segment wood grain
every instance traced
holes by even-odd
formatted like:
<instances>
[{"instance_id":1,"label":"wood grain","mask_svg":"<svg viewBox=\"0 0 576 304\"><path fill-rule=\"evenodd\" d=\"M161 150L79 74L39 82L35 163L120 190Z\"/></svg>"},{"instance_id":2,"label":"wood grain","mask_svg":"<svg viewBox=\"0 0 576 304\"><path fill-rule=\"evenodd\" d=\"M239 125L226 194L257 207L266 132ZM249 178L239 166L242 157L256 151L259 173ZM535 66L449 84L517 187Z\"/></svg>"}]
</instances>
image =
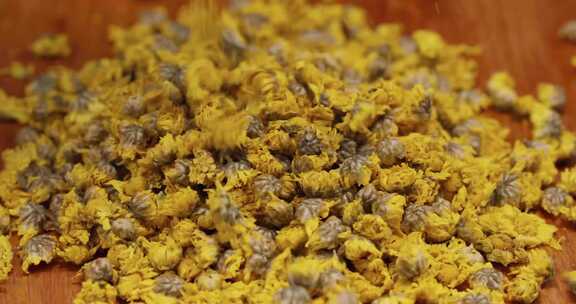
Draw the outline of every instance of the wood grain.
<instances>
[{"instance_id":1,"label":"wood grain","mask_svg":"<svg viewBox=\"0 0 576 304\"><path fill-rule=\"evenodd\" d=\"M576 17L576 1L565 0L376 0L354 0L345 2L365 6L373 22L402 22L407 29L426 28L437 30L451 43L467 43L481 45L484 51L479 58L479 80L482 85L490 73L499 70L507 70L516 78L519 89L522 93L531 93L539 82L546 81L560 84L567 88L569 102L564 117L569 129L576 130L576 71L568 65L570 55L576 55L576 46L560 41L556 36L557 29L563 22ZM63 65L78 67L86 60L112 54L107 40L107 24L127 25L134 21L138 11L144 8L163 5L172 13L187 0L0 0L0 68L13 60L32 62L40 72L52 65ZM15 270L8 282L0 285L0 303L70 303L79 288L78 281L74 279L76 267L60 264L35 268L32 275L24 275L19 269L19 261L15 261ZM26 49L34 38L45 32L65 32L71 38L74 55L64 60L41 60L33 58ZM563 252L554 252L557 273L576 268L576 233L573 227L560 221L551 220L560 227L559 235L565 239ZM538 303L547 304L576 302L558 275L554 280L547 284ZM14 134L18 128L16 124L4 123L0 125L0 149L13 145ZM21 95L24 83L0 77L0 88L16 95ZM529 127L526 123L513 122L511 118L499 115L513 130L512 139L526 135Z\"/></svg>"}]
</instances>

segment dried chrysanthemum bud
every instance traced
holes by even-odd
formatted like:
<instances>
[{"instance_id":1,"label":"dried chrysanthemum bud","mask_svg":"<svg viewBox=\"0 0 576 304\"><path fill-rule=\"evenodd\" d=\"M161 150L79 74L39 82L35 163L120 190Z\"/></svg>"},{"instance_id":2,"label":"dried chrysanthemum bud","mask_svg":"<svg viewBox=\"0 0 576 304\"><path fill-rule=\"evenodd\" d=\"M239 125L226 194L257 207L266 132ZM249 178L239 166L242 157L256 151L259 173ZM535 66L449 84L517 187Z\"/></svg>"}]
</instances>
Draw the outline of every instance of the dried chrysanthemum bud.
<instances>
[{"instance_id":1,"label":"dried chrysanthemum bud","mask_svg":"<svg viewBox=\"0 0 576 304\"><path fill-rule=\"evenodd\" d=\"M130 219L124 218L120 218L112 221L111 226L112 232L117 236L122 239L127 240L131 240L135 239L136 235L136 231L133 223Z\"/></svg>"},{"instance_id":2,"label":"dried chrysanthemum bud","mask_svg":"<svg viewBox=\"0 0 576 304\"><path fill-rule=\"evenodd\" d=\"M265 204L264 211L264 218L261 220L266 224L278 228L284 227L290 223L294 217L294 210L293 205L283 200L279 199L272 199Z\"/></svg>"},{"instance_id":3,"label":"dried chrysanthemum bud","mask_svg":"<svg viewBox=\"0 0 576 304\"><path fill-rule=\"evenodd\" d=\"M235 0L233 10L221 14L205 0L184 10L174 22L162 8L142 15L138 26L125 30L116 27L111 34L117 54L113 59L97 60L76 71L60 67L38 77L26 89L24 98L11 97L0 91L0 114L30 126L17 137L19 146L2 154L5 169L0 172L0 233L16 229L22 237L23 268L52 260L57 253L63 260L79 262L95 259L81 267L87 280L77 302L197 302L216 301L241 302L254 295L255 301L294 304L321 302L338 304L440 302L467 304L488 304L505 299L531 303L554 267L542 246L555 245L553 229L528 211L540 201L544 211L573 220L575 216L576 174L568 169L556 183L557 165L571 165L571 153L576 155L575 135L562 125L560 113L566 102L566 92L555 84L540 84L536 97L517 95L514 81L507 73L496 73L489 79L486 94L474 84L475 63L466 57L474 48L448 45L433 31L421 31L403 37L397 25L369 26L361 9L296 1ZM531 141L509 144L505 128L481 112L491 106L516 112L532 124ZM0 278L8 272L11 256L0 251ZM48 39L37 49L58 53L63 45ZM491 267L496 263L511 265L506 277ZM96 251L108 258L95 258ZM229 124L228 119L246 122ZM4 237L2 248L10 246Z\"/></svg>"},{"instance_id":4,"label":"dried chrysanthemum bud","mask_svg":"<svg viewBox=\"0 0 576 304\"><path fill-rule=\"evenodd\" d=\"M207 270L200 274L196 279L196 283L201 290L207 290L207 291L220 289L222 284L222 277L218 272L211 270Z\"/></svg>"},{"instance_id":5,"label":"dried chrysanthemum bud","mask_svg":"<svg viewBox=\"0 0 576 304\"><path fill-rule=\"evenodd\" d=\"M460 254L464 256L468 262L472 264L477 263L483 263L486 261L485 260L481 253L472 246L471 245L464 247L460 252Z\"/></svg>"},{"instance_id":6,"label":"dried chrysanthemum bud","mask_svg":"<svg viewBox=\"0 0 576 304\"><path fill-rule=\"evenodd\" d=\"M347 227L343 225L342 221L337 217L331 216L325 220L311 236L308 242L307 247L312 250L329 249L335 249L338 245L338 235L343 232L347 231Z\"/></svg>"},{"instance_id":7,"label":"dried chrysanthemum bud","mask_svg":"<svg viewBox=\"0 0 576 304\"><path fill-rule=\"evenodd\" d=\"M372 145L370 144L367 144L363 145L358 148L358 153L356 154L369 157L372 154L376 152L376 148Z\"/></svg>"},{"instance_id":8,"label":"dried chrysanthemum bud","mask_svg":"<svg viewBox=\"0 0 576 304\"><path fill-rule=\"evenodd\" d=\"M71 52L67 36L63 34L54 34L50 33L43 35L34 41L30 48L30 49L34 55L45 58L51 58L64 57L69 56Z\"/></svg>"},{"instance_id":9,"label":"dried chrysanthemum bud","mask_svg":"<svg viewBox=\"0 0 576 304\"><path fill-rule=\"evenodd\" d=\"M156 269L160 271L164 271L172 269L177 266L182 259L183 253L183 249L173 238L169 238L165 241L152 241L144 240L143 244L145 247L147 252L147 256L152 266Z\"/></svg>"},{"instance_id":10,"label":"dried chrysanthemum bud","mask_svg":"<svg viewBox=\"0 0 576 304\"><path fill-rule=\"evenodd\" d=\"M52 74L47 73L39 76L33 81L30 83L29 87L31 92L36 93L40 95L45 94L54 89L57 85L57 78Z\"/></svg>"},{"instance_id":11,"label":"dried chrysanthemum bud","mask_svg":"<svg viewBox=\"0 0 576 304\"><path fill-rule=\"evenodd\" d=\"M323 146L321 142L317 136L315 131L312 129L306 129L300 137L298 141L298 148L300 152L305 155L317 155L321 153Z\"/></svg>"},{"instance_id":12,"label":"dried chrysanthemum bud","mask_svg":"<svg viewBox=\"0 0 576 304\"><path fill-rule=\"evenodd\" d=\"M259 137L263 135L265 131L265 127L261 120L258 117L254 116L249 116L250 120L247 131L247 136L251 138L255 138Z\"/></svg>"},{"instance_id":13,"label":"dried chrysanthemum bud","mask_svg":"<svg viewBox=\"0 0 576 304\"><path fill-rule=\"evenodd\" d=\"M185 281L177 275L172 272L166 272L155 278L154 292L159 293L178 298L181 297Z\"/></svg>"},{"instance_id":14,"label":"dried chrysanthemum bud","mask_svg":"<svg viewBox=\"0 0 576 304\"><path fill-rule=\"evenodd\" d=\"M405 54L411 54L415 53L418 49L418 46L412 37L408 36L402 36L399 41L401 47Z\"/></svg>"},{"instance_id":15,"label":"dried chrysanthemum bud","mask_svg":"<svg viewBox=\"0 0 576 304\"><path fill-rule=\"evenodd\" d=\"M100 142L104 140L107 134L107 132L102 123L98 122L94 122L89 125L84 135L84 140L89 143L95 144Z\"/></svg>"},{"instance_id":16,"label":"dried chrysanthemum bud","mask_svg":"<svg viewBox=\"0 0 576 304\"><path fill-rule=\"evenodd\" d=\"M277 177L267 174L262 174L254 179L254 186L256 193L262 195L269 194L273 194L277 195L281 190L282 186L281 181Z\"/></svg>"},{"instance_id":17,"label":"dried chrysanthemum bud","mask_svg":"<svg viewBox=\"0 0 576 304\"><path fill-rule=\"evenodd\" d=\"M128 124L130 125L125 125L120 128L120 141L122 145L131 146L143 146L147 143L146 133L145 129L141 126L133 124Z\"/></svg>"},{"instance_id":18,"label":"dried chrysanthemum bud","mask_svg":"<svg viewBox=\"0 0 576 304\"><path fill-rule=\"evenodd\" d=\"M251 164L245 161L239 161L237 162L230 162L225 164L222 169L223 169L225 175L227 179L232 179L237 175L239 171L251 169Z\"/></svg>"},{"instance_id":19,"label":"dried chrysanthemum bud","mask_svg":"<svg viewBox=\"0 0 576 304\"><path fill-rule=\"evenodd\" d=\"M218 195L220 202L217 213L219 217L225 222L229 224L234 224L240 221L242 217L241 213L239 209L232 200L229 195L223 192Z\"/></svg>"},{"instance_id":20,"label":"dried chrysanthemum bud","mask_svg":"<svg viewBox=\"0 0 576 304\"><path fill-rule=\"evenodd\" d=\"M168 17L166 11L162 9L151 9L149 10L145 10L140 13L138 17L140 23L145 25L154 26L155 26L163 22L168 20Z\"/></svg>"},{"instance_id":21,"label":"dried chrysanthemum bud","mask_svg":"<svg viewBox=\"0 0 576 304\"><path fill-rule=\"evenodd\" d=\"M576 41L576 20L571 20L567 22L560 28L560 29L558 33L559 36L564 39L574 42Z\"/></svg>"},{"instance_id":22,"label":"dried chrysanthemum bud","mask_svg":"<svg viewBox=\"0 0 576 304\"><path fill-rule=\"evenodd\" d=\"M176 53L179 49L178 45L170 38L160 34L156 34L155 36L154 34L154 45L153 49L158 50L164 50L169 52Z\"/></svg>"},{"instance_id":23,"label":"dried chrysanthemum bud","mask_svg":"<svg viewBox=\"0 0 576 304\"><path fill-rule=\"evenodd\" d=\"M518 176L514 174L509 174L507 173L502 176L493 193L491 199L493 203L498 204L503 204L508 202L512 202L518 199L521 194L521 190L520 185L518 181Z\"/></svg>"},{"instance_id":24,"label":"dried chrysanthemum bud","mask_svg":"<svg viewBox=\"0 0 576 304\"><path fill-rule=\"evenodd\" d=\"M358 296L354 293L346 291L344 291L335 296L333 304L355 304L360 303Z\"/></svg>"},{"instance_id":25,"label":"dried chrysanthemum bud","mask_svg":"<svg viewBox=\"0 0 576 304\"><path fill-rule=\"evenodd\" d=\"M299 286L304 287L308 289L313 289L318 285L319 279L319 274L315 271L310 268L311 264L305 264L305 261L301 260L296 260L295 262L288 266L287 273L288 279L288 283L293 286Z\"/></svg>"},{"instance_id":26,"label":"dried chrysanthemum bud","mask_svg":"<svg viewBox=\"0 0 576 304\"><path fill-rule=\"evenodd\" d=\"M91 92L87 91L83 91L78 94L78 96L74 101L71 106L73 111L77 111L79 112L86 111L93 102L95 98L95 94Z\"/></svg>"},{"instance_id":27,"label":"dried chrysanthemum bud","mask_svg":"<svg viewBox=\"0 0 576 304\"><path fill-rule=\"evenodd\" d=\"M298 286L291 286L284 288L277 292L274 298L276 303L281 304L306 304L311 301L311 297L308 291L304 287Z\"/></svg>"},{"instance_id":28,"label":"dried chrysanthemum bud","mask_svg":"<svg viewBox=\"0 0 576 304\"><path fill-rule=\"evenodd\" d=\"M34 142L35 141L39 138L40 134L37 130L31 127L24 127L18 131L15 141L17 145L22 145L26 143Z\"/></svg>"},{"instance_id":29,"label":"dried chrysanthemum bud","mask_svg":"<svg viewBox=\"0 0 576 304\"><path fill-rule=\"evenodd\" d=\"M145 105L143 97L140 95L131 95L133 96L129 96L124 104L122 111L126 115L134 117L138 117L143 114L144 114L145 110Z\"/></svg>"},{"instance_id":30,"label":"dried chrysanthemum bud","mask_svg":"<svg viewBox=\"0 0 576 304\"><path fill-rule=\"evenodd\" d=\"M556 110L561 111L563 110L566 102L566 93L564 89L560 86L552 84L539 84L538 87L538 99L548 106Z\"/></svg>"},{"instance_id":31,"label":"dried chrysanthemum bud","mask_svg":"<svg viewBox=\"0 0 576 304\"><path fill-rule=\"evenodd\" d=\"M541 204L544 209L549 213L554 215L558 215L560 213L559 208L566 205L569 198L568 193L561 189L557 187L550 187L545 190L543 195Z\"/></svg>"},{"instance_id":32,"label":"dried chrysanthemum bud","mask_svg":"<svg viewBox=\"0 0 576 304\"><path fill-rule=\"evenodd\" d=\"M191 165L187 160L177 159L171 167L164 172L165 175L172 183L184 186L188 184L189 180L188 176L190 171L189 166Z\"/></svg>"},{"instance_id":33,"label":"dried chrysanthemum bud","mask_svg":"<svg viewBox=\"0 0 576 304\"><path fill-rule=\"evenodd\" d=\"M492 303L488 295L477 293L475 294L469 294L464 297L460 300L459 304L490 304Z\"/></svg>"},{"instance_id":34,"label":"dried chrysanthemum bud","mask_svg":"<svg viewBox=\"0 0 576 304\"><path fill-rule=\"evenodd\" d=\"M380 159L383 165L390 166L394 164L398 161L404 158L405 152L404 146L399 140L394 138L385 139L378 143L376 148L376 152Z\"/></svg>"},{"instance_id":35,"label":"dried chrysanthemum bud","mask_svg":"<svg viewBox=\"0 0 576 304\"><path fill-rule=\"evenodd\" d=\"M384 138L398 135L399 128L395 121L392 113L388 113L376 121L372 127L372 131L374 134Z\"/></svg>"},{"instance_id":36,"label":"dried chrysanthemum bud","mask_svg":"<svg viewBox=\"0 0 576 304\"><path fill-rule=\"evenodd\" d=\"M419 250L409 256L399 256L396 261L394 266L398 274L410 280L416 277L421 275L427 268L429 264L428 260L424 253L420 250Z\"/></svg>"},{"instance_id":37,"label":"dried chrysanthemum bud","mask_svg":"<svg viewBox=\"0 0 576 304\"><path fill-rule=\"evenodd\" d=\"M37 165L36 163L32 163L27 166L24 170L20 171L16 177L18 186L22 189L29 190L33 181L37 180L44 180L48 178L52 174L50 169L46 167Z\"/></svg>"},{"instance_id":38,"label":"dried chrysanthemum bud","mask_svg":"<svg viewBox=\"0 0 576 304\"><path fill-rule=\"evenodd\" d=\"M156 201L153 193L148 191L144 191L136 194L128 203L127 207L136 217L141 218L145 218L151 215L156 208Z\"/></svg>"},{"instance_id":39,"label":"dried chrysanthemum bud","mask_svg":"<svg viewBox=\"0 0 576 304\"><path fill-rule=\"evenodd\" d=\"M388 213L390 211L389 200L394 197L395 194L384 193L382 192L378 192L375 199L373 200L371 204L367 210L369 210L374 214L379 215L383 217L385 217Z\"/></svg>"},{"instance_id":40,"label":"dried chrysanthemum bud","mask_svg":"<svg viewBox=\"0 0 576 304\"><path fill-rule=\"evenodd\" d=\"M246 261L246 267L250 269L255 273L261 275L265 273L268 267L271 257L274 256L277 247L274 238L276 234L272 231L265 228L258 227L256 231L258 232L254 237L250 239L249 243L252 249L253 253Z\"/></svg>"},{"instance_id":41,"label":"dried chrysanthemum bud","mask_svg":"<svg viewBox=\"0 0 576 304\"><path fill-rule=\"evenodd\" d=\"M317 217L319 214L323 204L323 199L306 199L299 204L296 208L295 213L295 218L299 220L302 223L304 223L308 220Z\"/></svg>"},{"instance_id":42,"label":"dried chrysanthemum bud","mask_svg":"<svg viewBox=\"0 0 576 304\"><path fill-rule=\"evenodd\" d=\"M372 81L382 78L388 78L389 76L390 62L384 58L378 57L377 56L369 65L369 79Z\"/></svg>"},{"instance_id":43,"label":"dried chrysanthemum bud","mask_svg":"<svg viewBox=\"0 0 576 304\"><path fill-rule=\"evenodd\" d=\"M216 265L216 269L217 269L219 273L223 274L228 272L230 267L231 267L230 262L234 257L238 256L241 258L243 257L237 253L237 250L228 249L221 254ZM240 263L243 262L243 259L237 259L238 263L235 265L231 265L238 268L240 267Z\"/></svg>"},{"instance_id":44,"label":"dried chrysanthemum bud","mask_svg":"<svg viewBox=\"0 0 576 304\"><path fill-rule=\"evenodd\" d=\"M238 32L228 29L221 32L221 46L224 52L234 60L237 60L241 58L243 54L247 47L246 43L244 39Z\"/></svg>"},{"instance_id":45,"label":"dried chrysanthemum bud","mask_svg":"<svg viewBox=\"0 0 576 304\"><path fill-rule=\"evenodd\" d=\"M33 203L28 203L21 207L19 215L21 223L24 229L33 229L38 231L42 229L47 230L51 230L51 228L57 227L56 218L52 212L48 210L43 206L39 204Z\"/></svg>"},{"instance_id":46,"label":"dried chrysanthemum bud","mask_svg":"<svg viewBox=\"0 0 576 304\"><path fill-rule=\"evenodd\" d=\"M27 272L29 265L37 265L41 262L49 263L54 258L56 251L56 240L53 236L46 234L42 234L34 237L29 240L24 247L23 256L24 254L24 259L22 267L25 272Z\"/></svg>"},{"instance_id":47,"label":"dried chrysanthemum bud","mask_svg":"<svg viewBox=\"0 0 576 304\"><path fill-rule=\"evenodd\" d=\"M576 295L576 271L570 271L565 273L564 274L564 278L567 283L569 287L571 292L575 295Z\"/></svg>"},{"instance_id":48,"label":"dried chrysanthemum bud","mask_svg":"<svg viewBox=\"0 0 576 304\"><path fill-rule=\"evenodd\" d=\"M357 151L357 143L353 140L345 138L340 144L340 148L338 151L338 155L340 160L344 160L356 155Z\"/></svg>"},{"instance_id":49,"label":"dried chrysanthemum bud","mask_svg":"<svg viewBox=\"0 0 576 304\"><path fill-rule=\"evenodd\" d=\"M102 257L104 258L98 258L88 263L83 266L84 274L84 278L88 280L97 281L103 281L111 283L113 282L113 267L108 258Z\"/></svg>"},{"instance_id":50,"label":"dried chrysanthemum bud","mask_svg":"<svg viewBox=\"0 0 576 304\"><path fill-rule=\"evenodd\" d=\"M487 89L492 98L493 105L497 108L503 110L509 110L513 109L518 99L518 96L515 90L515 83L510 75L504 72L497 72L492 75L488 81L487 85Z\"/></svg>"},{"instance_id":51,"label":"dried chrysanthemum bud","mask_svg":"<svg viewBox=\"0 0 576 304\"><path fill-rule=\"evenodd\" d=\"M0 206L0 233L6 235L4 234L8 234L10 227L11 220L8 212L7 209L4 208Z\"/></svg>"},{"instance_id":52,"label":"dried chrysanthemum bud","mask_svg":"<svg viewBox=\"0 0 576 304\"><path fill-rule=\"evenodd\" d=\"M374 186L373 184L369 184L363 187L357 192L356 197L362 201L364 208L366 211L370 210L371 206L373 206L378 199L380 198L381 194Z\"/></svg>"},{"instance_id":53,"label":"dried chrysanthemum bud","mask_svg":"<svg viewBox=\"0 0 576 304\"><path fill-rule=\"evenodd\" d=\"M445 151L450 155L453 157L461 159L464 158L465 154L465 150L464 149L460 144L454 142L450 142L445 145L444 146Z\"/></svg>"},{"instance_id":54,"label":"dried chrysanthemum bud","mask_svg":"<svg viewBox=\"0 0 576 304\"><path fill-rule=\"evenodd\" d=\"M504 277L502 273L492 268L482 268L474 273L469 277L469 281L470 285L474 288L486 288L494 290L502 289L503 285Z\"/></svg>"},{"instance_id":55,"label":"dried chrysanthemum bud","mask_svg":"<svg viewBox=\"0 0 576 304\"><path fill-rule=\"evenodd\" d=\"M421 119L428 120L431 118L433 106L433 101L431 96L427 95L420 101L420 102L415 110L416 113Z\"/></svg>"},{"instance_id":56,"label":"dried chrysanthemum bud","mask_svg":"<svg viewBox=\"0 0 576 304\"><path fill-rule=\"evenodd\" d=\"M182 92L186 92L185 75L183 70L180 66L172 64L162 63L158 67L158 72L160 77L170 82L177 88Z\"/></svg>"},{"instance_id":57,"label":"dried chrysanthemum bud","mask_svg":"<svg viewBox=\"0 0 576 304\"><path fill-rule=\"evenodd\" d=\"M321 288L328 289L332 288L341 282L344 281L345 277L343 273L337 269L331 268L321 273L319 279L319 285Z\"/></svg>"},{"instance_id":58,"label":"dried chrysanthemum bud","mask_svg":"<svg viewBox=\"0 0 576 304\"><path fill-rule=\"evenodd\" d=\"M481 122L473 118L466 120L456 125L452 130L452 134L455 136L462 136L469 135L473 134L475 129L481 128L482 126Z\"/></svg>"},{"instance_id":59,"label":"dried chrysanthemum bud","mask_svg":"<svg viewBox=\"0 0 576 304\"><path fill-rule=\"evenodd\" d=\"M365 156L361 155L357 155L346 159L341 163L340 168L340 169L344 175L345 174L356 175L360 173L363 167L367 162L368 164L368 158Z\"/></svg>"},{"instance_id":60,"label":"dried chrysanthemum bud","mask_svg":"<svg viewBox=\"0 0 576 304\"><path fill-rule=\"evenodd\" d=\"M115 166L108 162L104 161L100 161L97 165L98 170L99 170L103 173L109 178L112 179L116 178L118 173Z\"/></svg>"},{"instance_id":61,"label":"dried chrysanthemum bud","mask_svg":"<svg viewBox=\"0 0 576 304\"><path fill-rule=\"evenodd\" d=\"M414 204L410 204L405 209L403 218L402 223L402 230L406 232L423 231L426 221L428 214L432 211L430 206Z\"/></svg>"},{"instance_id":62,"label":"dried chrysanthemum bud","mask_svg":"<svg viewBox=\"0 0 576 304\"><path fill-rule=\"evenodd\" d=\"M478 89L472 89L470 90L465 90L461 91L458 95L458 99L456 99L460 102L464 102L471 105L475 107L480 107L483 99L483 95L482 94Z\"/></svg>"},{"instance_id":63,"label":"dried chrysanthemum bud","mask_svg":"<svg viewBox=\"0 0 576 304\"><path fill-rule=\"evenodd\" d=\"M548 116L541 128L536 128L532 131L534 131L534 137L539 139L546 138L557 138L561 135L564 128L563 126L562 117L556 112L552 111L548 113Z\"/></svg>"}]
</instances>

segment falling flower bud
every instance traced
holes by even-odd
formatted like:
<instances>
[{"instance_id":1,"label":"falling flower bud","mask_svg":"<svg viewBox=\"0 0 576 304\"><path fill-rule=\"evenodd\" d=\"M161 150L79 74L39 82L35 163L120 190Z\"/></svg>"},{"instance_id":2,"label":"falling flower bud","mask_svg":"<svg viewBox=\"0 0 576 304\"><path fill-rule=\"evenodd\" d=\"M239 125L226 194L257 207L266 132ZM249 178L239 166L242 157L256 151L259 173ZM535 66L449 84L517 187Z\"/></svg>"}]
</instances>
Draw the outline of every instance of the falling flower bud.
<instances>
[{"instance_id":1,"label":"falling flower bud","mask_svg":"<svg viewBox=\"0 0 576 304\"><path fill-rule=\"evenodd\" d=\"M553 109L560 111L564 109L566 102L566 93L564 89L560 86L551 84L544 83L538 85L537 91L538 99L546 105ZM576 30L576 22L575 25Z\"/></svg>"},{"instance_id":2,"label":"falling flower bud","mask_svg":"<svg viewBox=\"0 0 576 304\"><path fill-rule=\"evenodd\" d=\"M568 285L571 291L575 296L576 294L576 271L572 271L564 273L564 278Z\"/></svg>"},{"instance_id":3,"label":"falling flower bud","mask_svg":"<svg viewBox=\"0 0 576 304\"><path fill-rule=\"evenodd\" d=\"M567 22L560 28L560 29L558 33L559 37L565 39L569 41L574 42L576 41L576 20L571 20Z\"/></svg>"}]
</instances>

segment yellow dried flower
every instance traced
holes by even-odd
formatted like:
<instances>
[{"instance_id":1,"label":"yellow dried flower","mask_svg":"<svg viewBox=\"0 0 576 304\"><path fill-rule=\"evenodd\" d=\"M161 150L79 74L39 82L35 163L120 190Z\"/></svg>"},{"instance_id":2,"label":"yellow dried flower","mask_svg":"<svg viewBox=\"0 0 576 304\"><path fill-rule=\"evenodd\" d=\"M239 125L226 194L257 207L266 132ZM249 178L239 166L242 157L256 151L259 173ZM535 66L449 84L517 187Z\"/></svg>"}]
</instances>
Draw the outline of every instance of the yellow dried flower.
<instances>
[{"instance_id":1,"label":"yellow dried flower","mask_svg":"<svg viewBox=\"0 0 576 304\"><path fill-rule=\"evenodd\" d=\"M19 62L15 61L17 62L12 62L9 66L2 69L0 69L0 75L8 75L14 79L23 80L28 78L34 74L34 66L30 64L26 64Z\"/></svg>"},{"instance_id":2,"label":"yellow dried flower","mask_svg":"<svg viewBox=\"0 0 576 304\"><path fill-rule=\"evenodd\" d=\"M65 57L71 55L71 50L69 45L68 38L65 34L48 34L39 38L32 44L30 48L34 55L41 57L51 58L58 57Z\"/></svg>"},{"instance_id":3,"label":"yellow dried flower","mask_svg":"<svg viewBox=\"0 0 576 304\"><path fill-rule=\"evenodd\" d=\"M546 250L559 247L555 228L534 213L539 207L552 215L576 222L576 169L556 169L556 163L571 164L576 155L576 136L563 125L560 114L566 98L562 89L555 84L540 83L535 96L520 94L511 75L500 71L491 76L484 90L476 85L476 47L449 44L437 33L426 29L404 34L400 24L369 25L362 9L329 2L251 0L233 1L228 9L219 10L209 1L198 1L182 8L176 20L171 20L164 8L142 13L138 24L128 28L111 27L110 35L117 57L90 61L77 71L58 66L32 80L22 97L12 97L0 90L0 115L27 125L16 138L16 147L2 152L4 167L0 172L0 231L5 235L15 232L19 237L23 269L56 259L80 265L85 281L74 303L266 303L503 304L506 300L530 303L536 299L543 283L554 274L553 262ZM484 113L491 108L508 111L531 126L531 138L510 142L508 128ZM52 57L70 54L65 35L40 38L32 48L38 55ZM0 236L0 279L8 275L12 255L7 236ZM25 74L25 66L12 65L10 73Z\"/></svg>"},{"instance_id":4,"label":"yellow dried flower","mask_svg":"<svg viewBox=\"0 0 576 304\"><path fill-rule=\"evenodd\" d=\"M11 245L7 237L1 234L0 239L0 281L6 280L8 276L12 269L12 262L13 254L12 250Z\"/></svg>"},{"instance_id":5,"label":"yellow dried flower","mask_svg":"<svg viewBox=\"0 0 576 304\"><path fill-rule=\"evenodd\" d=\"M572 292L572 293L576 294L575 289L576 291L576 273L575 271L571 271L563 274L564 277L568 285Z\"/></svg>"}]
</instances>

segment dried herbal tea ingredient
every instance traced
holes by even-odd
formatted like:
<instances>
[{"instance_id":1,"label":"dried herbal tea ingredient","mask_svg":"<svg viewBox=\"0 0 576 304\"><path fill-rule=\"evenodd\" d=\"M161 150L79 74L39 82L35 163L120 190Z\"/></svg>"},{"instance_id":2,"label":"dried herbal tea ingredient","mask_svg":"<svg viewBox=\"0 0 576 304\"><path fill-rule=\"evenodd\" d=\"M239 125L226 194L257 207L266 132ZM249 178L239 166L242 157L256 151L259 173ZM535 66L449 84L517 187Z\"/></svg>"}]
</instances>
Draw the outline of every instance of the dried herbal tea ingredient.
<instances>
[{"instance_id":1,"label":"dried herbal tea ingredient","mask_svg":"<svg viewBox=\"0 0 576 304\"><path fill-rule=\"evenodd\" d=\"M27 64L17 61L13 61L15 62L11 62L9 66L0 69L0 75L4 75L9 76L15 79L22 80L30 78L34 73L35 69L32 64Z\"/></svg>"},{"instance_id":2,"label":"dried herbal tea ingredient","mask_svg":"<svg viewBox=\"0 0 576 304\"><path fill-rule=\"evenodd\" d=\"M546 249L560 249L554 227L532 212L539 210L575 223L576 169L556 169L556 163L572 163L576 156L576 136L562 125L561 113L566 103L566 91L556 84L541 83L531 95L517 91L513 77L504 71L494 73L482 89L476 82L476 47L449 44L437 33L425 29L405 34L399 24L370 25L362 9L328 2L313 5L305 1L236 0L226 9L217 9L211 1L196 1L182 8L174 20L161 8L142 13L138 23L130 28L111 27L110 34L116 56L87 62L77 71L57 66L32 80L21 99L0 91L0 116L13 119L25 126L18 134L15 147L2 152L3 167L0 176L0 280L11 270L12 251L7 235L16 234L20 239L17 252L23 259L22 268L55 261L78 264L85 279L74 303L340 303L410 304L419 303L503 304L507 301L531 303L554 274L554 264ZM510 143L508 129L484 112L490 108L507 112L531 125L531 137ZM48 35L33 45L35 54L50 58L71 53L65 35ZM13 66L9 72L23 75L24 67Z\"/></svg>"},{"instance_id":3,"label":"dried herbal tea ingredient","mask_svg":"<svg viewBox=\"0 0 576 304\"><path fill-rule=\"evenodd\" d=\"M68 57L71 53L71 49L69 44L68 37L64 34L44 34L32 43L30 47L31 52L35 55L39 57L49 58Z\"/></svg>"},{"instance_id":4,"label":"dried herbal tea ingredient","mask_svg":"<svg viewBox=\"0 0 576 304\"><path fill-rule=\"evenodd\" d=\"M575 296L576 294L576 271L571 271L563 274L564 278L568 285L571 291Z\"/></svg>"},{"instance_id":5,"label":"dried herbal tea ingredient","mask_svg":"<svg viewBox=\"0 0 576 304\"><path fill-rule=\"evenodd\" d=\"M571 21L567 21L559 30L558 33L559 37L569 41L572 42L576 42L576 20L569 20Z\"/></svg>"},{"instance_id":6,"label":"dried herbal tea ingredient","mask_svg":"<svg viewBox=\"0 0 576 304\"><path fill-rule=\"evenodd\" d=\"M12 263L13 253L9 239L5 235L0 235L0 281L5 281L8 277L9 274L12 269Z\"/></svg>"}]
</instances>

